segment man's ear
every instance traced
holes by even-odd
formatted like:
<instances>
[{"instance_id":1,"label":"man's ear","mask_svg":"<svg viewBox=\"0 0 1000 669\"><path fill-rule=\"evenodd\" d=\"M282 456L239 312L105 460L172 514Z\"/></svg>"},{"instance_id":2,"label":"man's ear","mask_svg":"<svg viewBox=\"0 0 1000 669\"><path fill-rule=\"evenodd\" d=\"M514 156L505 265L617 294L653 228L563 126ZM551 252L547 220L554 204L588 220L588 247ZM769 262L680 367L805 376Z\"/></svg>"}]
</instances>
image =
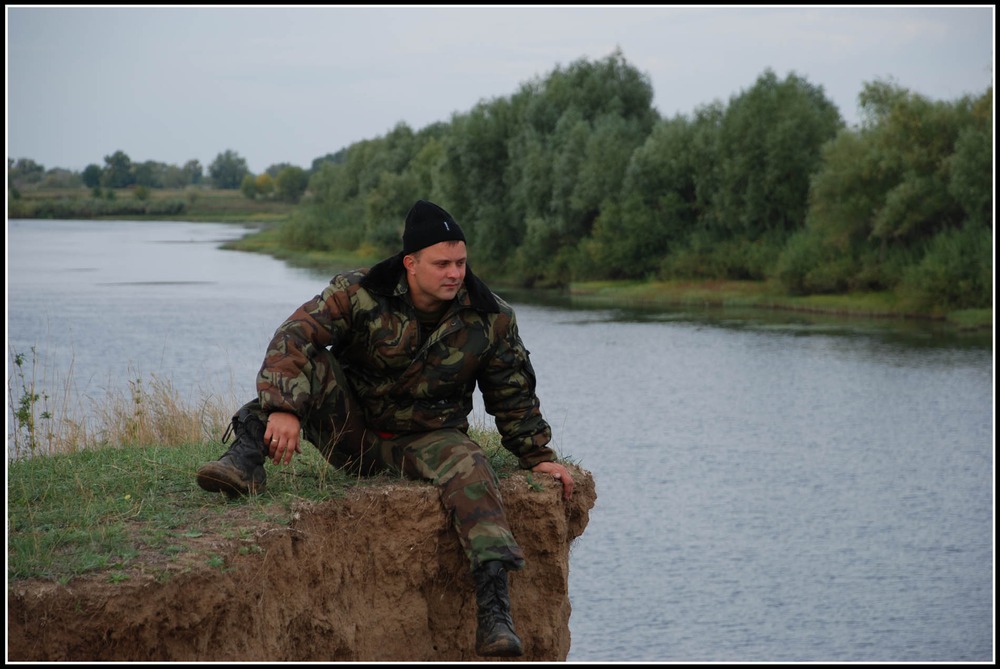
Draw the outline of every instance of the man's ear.
<instances>
[{"instance_id":1,"label":"man's ear","mask_svg":"<svg viewBox=\"0 0 1000 669\"><path fill-rule=\"evenodd\" d=\"M408 255L404 255L403 260L404 267L409 271L412 272L414 271L414 266L416 261L413 255L409 254Z\"/></svg>"}]
</instances>

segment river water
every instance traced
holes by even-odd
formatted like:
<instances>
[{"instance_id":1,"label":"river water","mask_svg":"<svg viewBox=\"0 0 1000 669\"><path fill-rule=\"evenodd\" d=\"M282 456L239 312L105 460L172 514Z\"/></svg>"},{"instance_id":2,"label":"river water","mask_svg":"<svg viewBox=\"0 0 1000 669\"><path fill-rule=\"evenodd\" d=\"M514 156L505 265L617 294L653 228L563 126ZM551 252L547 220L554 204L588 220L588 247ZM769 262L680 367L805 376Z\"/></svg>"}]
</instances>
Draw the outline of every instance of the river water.
<instances>
[{"instance_id":1,"label":"river water","mask_svg":"<svg viewBox=\"0 0 1000 669\"><path fill-rule=\"evenodd\" d=\"M554 429L554 447L594 475L599 495L585 533L571 547L571 662L992 662L994 658L994 370L992 335L953 337L924 325L696 310L581 308L561 300L511 293L523 338L532 355L543 411ZM140 376L164 378L182 393L250 398L265 344L280 321L326 285L329 275L291 268L267 256L219 250L219 242L245 234L243 227L223 224L12 220L7 227L7 301L8 383L11 351L35 352L44 382L72 378L73 392L94 397Z\"/></svg>"}]
</instances>

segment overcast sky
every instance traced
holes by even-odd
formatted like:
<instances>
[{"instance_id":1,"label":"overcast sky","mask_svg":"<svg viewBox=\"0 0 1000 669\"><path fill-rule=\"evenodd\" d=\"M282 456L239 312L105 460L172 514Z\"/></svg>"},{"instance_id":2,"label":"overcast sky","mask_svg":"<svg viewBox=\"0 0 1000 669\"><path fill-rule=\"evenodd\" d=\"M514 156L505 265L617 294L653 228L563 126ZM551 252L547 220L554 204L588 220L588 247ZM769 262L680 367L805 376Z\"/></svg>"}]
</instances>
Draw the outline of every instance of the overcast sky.
<instances>
[{"instance_id":1,"label":"overcast sky","mask_svg":"<svg viewBox=\"0 0 1000 669\"><path fill-rule=\"evenodd\" d=\"M121 149L135 162L150 160L178 165L197 158L206 169L220 152L231 149L244 158L253 174L281 162L308 168L314 159L362 140L380 137L402 121L415 130L471 110L479 101L511 97L521 85L581 59L601 61L619 47L627 63L649 77L661 116L691 115L702 105L729 99L750 87L768 67L781 79L793 72L822 89L850 125L858 122L857 97L866 81L887 80L937 101L982 94L994 82L994 7L715 7L640 6L292 7L36 7L6 6L7 158L30 158L45 166L80 170Z\"/></svg>"}]
</instances>

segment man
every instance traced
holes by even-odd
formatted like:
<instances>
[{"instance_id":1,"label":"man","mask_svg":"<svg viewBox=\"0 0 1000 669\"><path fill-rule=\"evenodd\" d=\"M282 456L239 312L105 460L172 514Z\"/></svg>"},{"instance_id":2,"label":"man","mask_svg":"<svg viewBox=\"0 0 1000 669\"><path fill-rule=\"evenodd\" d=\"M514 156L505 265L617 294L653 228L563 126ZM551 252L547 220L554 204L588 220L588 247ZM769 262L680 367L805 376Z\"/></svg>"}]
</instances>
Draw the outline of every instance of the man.
<instances>
[{"instance_id":1,"label":"man","mask_svg":"<svg viewBox=\"0 0 1000 669\"><path fill-rule=\"evenodd\" d=\"M467 435L474 388L479 385L487 412L494 416L503 446L516 455L522 468L551 475L562 483L563 496L569 499L575 482L549 446L551 428L543 418L535 391L535 374L518 332L514 311L469 270L464 233L452 216L438 205L420 199L405 218L402 251L368 269L337 274L323 292L298 308L275 332L257 378L258 397L238 410L223 441L234 431L236 439L224 456L199 468L197 481L204 490L236 496L263 492L266 482L265 461L269 456L275 464L288 464L300 448L300 435L320 449L330 463L361 475L389 471L435 483L470 564L477 593L476 651L479 655L510 657L524 654L510 615L507 571L524 568L524 556L509 528L496 477L479 445Z\"/></svg>"}]
</instances>

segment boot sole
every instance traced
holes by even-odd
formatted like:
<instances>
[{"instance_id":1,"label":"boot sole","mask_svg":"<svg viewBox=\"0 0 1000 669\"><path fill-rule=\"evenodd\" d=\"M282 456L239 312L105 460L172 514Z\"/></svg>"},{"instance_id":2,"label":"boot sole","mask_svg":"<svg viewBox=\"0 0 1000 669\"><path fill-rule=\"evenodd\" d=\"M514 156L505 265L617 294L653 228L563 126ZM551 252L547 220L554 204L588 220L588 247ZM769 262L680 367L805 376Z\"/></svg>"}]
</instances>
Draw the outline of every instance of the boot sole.
<instances>
[{"instance_id":1,"label":"boot sole","mask_svg":"<svg viewBox=\"0 0 1000 669\"><path fill-rule=\"evenodd\" d=\"M477 649L477 654L481 656L496 657L521 657L523 654L523 650L518 647L513 647L503 646L503 647L484 649Z\"/></svg>"},{"instance_id":2,"label":"boot sole","mask_svg":"<svg viewBox=\"0 0 1000 669\"><path fill-rule=\"evenodd\" d=\"M234 472L232 468L213 462L202 466L197 473L197 482L200 487L209 492L224 492L230 499L253 494L258 494L264 491L265 487L263 483L255 485L247 481Z\"/></svg>"},{"instance_id":3,"label":"boot sole","mask_svg":"<svg viewBox=\"0 0 1000 669\"><path fill-rule=\"evenodd\" d=\"M523 655L523 646L511 639L501 639L493 641L493 643L477 644L476 649L477 654L482 656L499 657L519 657Z\"/></svg>"}]
</instances>

